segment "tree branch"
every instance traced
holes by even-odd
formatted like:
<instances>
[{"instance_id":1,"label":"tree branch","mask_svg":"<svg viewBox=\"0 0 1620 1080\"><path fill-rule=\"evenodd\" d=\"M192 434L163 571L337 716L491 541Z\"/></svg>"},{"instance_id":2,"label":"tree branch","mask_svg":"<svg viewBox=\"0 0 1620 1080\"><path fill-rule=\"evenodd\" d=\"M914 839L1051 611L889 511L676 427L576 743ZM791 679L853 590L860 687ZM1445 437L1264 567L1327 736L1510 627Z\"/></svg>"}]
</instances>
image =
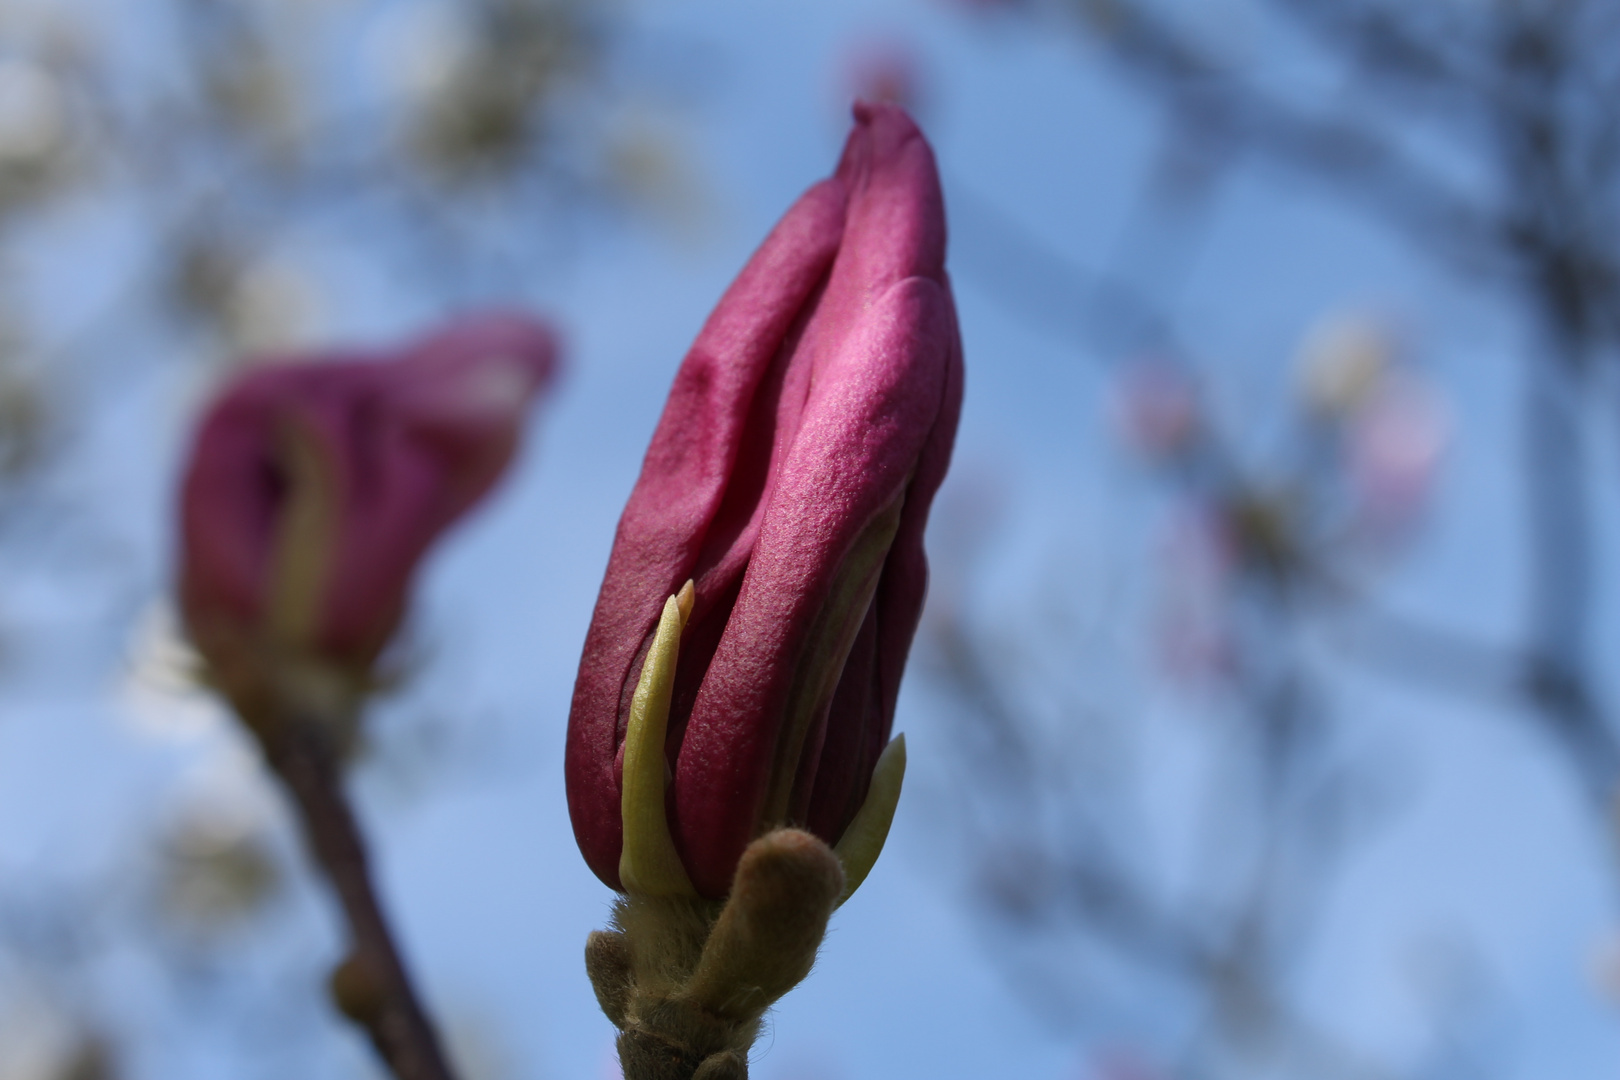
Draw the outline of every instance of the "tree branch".
<instances>
[{"instance_id":1,"label":"tree branch","mask_svg":"<svg viewBox=\"0 0 1620 1080\"><path fill-rule=\"evenodd\" d=\"M371 878L366 849L357 820L343 790L341 775L324 724L301 716L287 716L258 732L269 764L294 798L312 855L337 894L348 925L352 952L332 977L334 996L345 1013L365 1028L377 1052L398 1080L454 1080L434 1031L415 992L384 915Z\"/></svg>"},{"instance_id":2,"label":"tree branch","mask_svg":"<svg viewBox=\"0 0 1620 1080\"><path fill-rule=\"evenodd\" d=\"M1308 116L1277 101L1234 76L1146 4L1129 0L1070 0L1098 38L1133 73L1173 107L1202 119L1204 129L1326 182L1355 201L1371 204L1395 225L1431 242L1458 267L1472 274L1504 270L1504 234L1494 215L1427 173L1385 139L1363 126L1341 118Z\"/></svg>"}]
</instances>

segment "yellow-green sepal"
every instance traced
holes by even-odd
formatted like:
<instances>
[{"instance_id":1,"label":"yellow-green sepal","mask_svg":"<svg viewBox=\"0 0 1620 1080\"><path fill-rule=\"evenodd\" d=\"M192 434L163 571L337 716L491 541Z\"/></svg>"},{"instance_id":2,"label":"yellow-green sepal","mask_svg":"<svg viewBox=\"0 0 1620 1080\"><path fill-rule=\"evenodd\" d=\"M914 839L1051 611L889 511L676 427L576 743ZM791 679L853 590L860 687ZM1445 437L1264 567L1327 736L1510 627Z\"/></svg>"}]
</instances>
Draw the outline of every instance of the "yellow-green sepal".
<instances>
[{"instance_id":1,"label":"yellow-green sepal","mask_svg":"<svg viewBox=\"0 0 1620 1080\"><path fill-rule=\"evenodd\" d=\"M905 737L901 734L894 737L877 759L866 799L833 849L844 869L845 885L839 904L847 901L869 874L886 842L901 792L906 762Z\"/></svg>"},{"instance_id":2,"label":"yellow-green sepal","mask_svg":"<svg viewBox=\"0 0 1620 1080\"><path fill-rule=\"evenodd\" d=\"M626 735L621 784L622 847L619 868L621 884L627 892L651 896L697 896L697 892L683 866L668 827L665 800L668 768L664 748L681 634L694 602L693 584L688 581L679 594L668 597L633 696Z\"/></svg>"}]
</instances>

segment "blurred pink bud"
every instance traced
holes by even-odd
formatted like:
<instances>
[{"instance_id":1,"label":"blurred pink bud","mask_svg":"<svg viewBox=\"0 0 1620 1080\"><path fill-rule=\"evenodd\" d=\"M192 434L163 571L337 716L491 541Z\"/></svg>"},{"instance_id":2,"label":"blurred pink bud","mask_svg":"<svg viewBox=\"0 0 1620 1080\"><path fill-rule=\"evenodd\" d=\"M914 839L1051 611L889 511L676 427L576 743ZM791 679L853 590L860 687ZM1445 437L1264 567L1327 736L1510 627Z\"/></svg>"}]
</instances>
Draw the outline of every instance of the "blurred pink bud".
<instances>
[{"instance_id":1,"label":"blurred pink bud","mask_svg":"<svg viewBox=\"0 0 1620 1080\"><path fill-rule=\"evenodd\" d=\"M1148 1064L1133 1051L1121 1049L1109 1049L1097 1054L1093 1062L1093 1074L1097 1080L1162 1080L1163 1074L1157 1069Z\"/></svg>"},{"instance_id":2,"label":"blurred pink bud","mask_svg":"<svg viewBox=\"0 0 1620 1080\"><path fill-rule=\"evenodd\" d=\"M1620 932L1610 931L1594 941L1590 947L1587 958L1589 973L1593 983L1600 993L1612 1003L1620 1002Z\"/></svg>"},{"instance_id":3,"label":"blurred pink bud","mask_svg":"<svg viewBox=\"0 0 1620 1080\"><path fill-rule=\"evenodd\" d=\"M1189 447L1198 434L1201 422L1196 388L1189 374L1178 365L1153 359L1131 362L1120 373L1116 387L1115 404L1119 424L1128 443L1143 455L1156 460L1171 457Z\"/></svg>"},{"instance_id":4,"label":"blurred pink bud","mask_svg":"<svg viewBox=\"0 0 1620 1080\"><path fill-rule=\"evenodd\" d=\"M684 624L667 717L667 828L692 886L704 897L724 897L744 846L771 826L797 824L834 844L864 803L876 761L888 742L900 678L923 602L927 572L922 541L929 506L948 465L960 407L963 371L954 306L944 267L946 221L932 151L907 114L893 106L857 104L856 123L834 176L813 186L786 214L725 294L682 364L621 521L584 649L570 717L566 762L569 804L577 840L590 867L606 884L621 889L623 756L632 697L667 600L691 579L696 597Z\"/></svg>"},{"instance_id":5,"label":"blurred pink bud","mask_svg":"<svg viewBox=\"0 0 1620 1080\"><path fill-rule=\"evenodd\" d=\"M1159 653L1169 675L1190 684L1223 677L1232 670L1236 655L1227 611L1231 582L1239 561L1238 543L1227 514L1208 507L1189 507L1172 520L1165 546L1165 589L1157 619Z\"/></svg>"},{"instance_id":6,"label":"blurred pink bud","mask_svg":"<svg viewBox=\"0 0 1620 1080\"><path fill-rule=\"evenodd\" d=\"M854 51L849 61L849 80L858 99L879 103L896 105L915 110L919 104L921 81L916 54L906 45L896 42L867 43Z\"/></svg>"},{"instance_id":7,"label":"blurred pink bud","mask_svg":"<svg viewBox=\"0 0 1620 1080\"><path fill-rule=\"evenodd\" d=\"M1024 6L1025 0L949 0L958 6L980 12L985 12L1005 10L1013 10Z\"/></svg>"},{"instance_id":8,"label":"blurred pink bud","mask_svg":"<svg viewBox=\"0 0 1620 1080\"><path fill-rule=\"evenodd\" d=\"M546 325L517 314L487 314L463 319L400 349L376 354L342 353L252 369L228 386L209 408L195 437L180 496L180 603L190 634L204 656L216 666L232 664L248 650L307 656L357 671L368 668L399 626L416 565L439 534L490 489L513 454L530 402L552 384L557 367L555 337Z\"/></svg>"},{"instance_id":9,"label":"blurred pink bud","mask_svg":"<svg viewBox=\"0 0 1620 1080\"><path fill-rule=\"evenodd\" d=\"M1350 476L1362 515L1373 528L1392 528L1408 523L1424 506L1450 435L1450 423L1444 404L1432 389L1411 375L1389 377L1356 416L1347 433Z\"/></svg>"}]
</instances>

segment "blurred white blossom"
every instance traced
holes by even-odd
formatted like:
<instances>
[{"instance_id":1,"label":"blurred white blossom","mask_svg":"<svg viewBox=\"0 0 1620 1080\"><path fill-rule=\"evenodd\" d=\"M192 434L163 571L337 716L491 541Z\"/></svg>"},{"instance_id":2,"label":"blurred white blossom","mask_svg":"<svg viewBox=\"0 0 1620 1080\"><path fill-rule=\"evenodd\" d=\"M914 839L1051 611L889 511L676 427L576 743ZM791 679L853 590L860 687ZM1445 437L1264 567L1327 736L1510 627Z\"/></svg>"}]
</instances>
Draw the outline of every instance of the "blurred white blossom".
<instances>
[{"instance_id":1,"label":"blurred white blossom","mask_svg":"<svg viewBox=\"0 0 1620 1080\"><path fill-rule=\"evenodd\" d=\"M1321 321L1307 334L1298 355L1298 377L1300 392L1307 406L1318 414L1334 419L1344 418L1364 405L1394 360L1396 353L1396 341L1388 326L1375 318L1361 314L1336 314Z\"/></svg>"},{"instance_id":2,"label":"blurred white blossom","mask_svg":"<svg viewBox=\"0 0 1620 1080\"><path fill-rule=\"evenodd\" d=\"M191 741L217 735L228 727L228 714L215 696L200 683L201 661L181 631L178 615L170 603L160 600L149 605L136 622L119 691L124 714L136 732L155 739Z\"/></svg>"},{"instance_id":3,"label":"blurred white blossom","mask_svg":"<svg viewBox=\"0 0 1620 1080\"><path fill-rule=\"evenodd\" d=\"M0 1080L102 1080L112 1075L101 1043L74 1017L58 1004L24 988L19 988L0 1002Z\"/></svg>"},{"instance_id":4,"label":"blurred white blossom","mask_svg":"<svg viewBox=\"0 0 1620 1080\"><path fill-rule=\"evenodd\" d=\"M273 837L280 809L259 760L243 738L225 740L205 754L174 790L174 801L162 832L162 865L158 891L162 912L189 931L216 931L232 926L257 910L277 893L283 874L274 850Z\"/></svg>"},{"instance_id":5,"label":"blurred white blossom","mask_svg":"<svg viewBox=\"0 0 1620 1080\"><path fill-rule=\"evenodd\" d=\"M420 106L447 92L458 78L476 61L476 41L465 14L446 4L415 4L396 9L375 33L371 47L373 63L383 86L409 106Z\"/></svg>"},{"instance_id":6,"label":"blurred white blossom","mask_svg":"<svg viewBox=\"0 0 1620 1080\"><path fill-rule=\"evenodd\" d=\"M247 266L232 284L227 298L224 326L228 342L240 354L257 354L284 351L308 343L319 326L320 310L318 299L309 279L288 263L275 260L264 260Z\"/></svg>"},{"instance_id":7,"label":"blurred white blossom","mask_svg":"<svg viewBox=\"0 0 1620 1080\"><path fill-rule=\"evenodd\" d=\"M0 59L0 163L11 165L37 162L55 152L65 140L67 125L67 110L62 89L53 75L37 63L17 58Z\"/></svg>"}]
</instances>

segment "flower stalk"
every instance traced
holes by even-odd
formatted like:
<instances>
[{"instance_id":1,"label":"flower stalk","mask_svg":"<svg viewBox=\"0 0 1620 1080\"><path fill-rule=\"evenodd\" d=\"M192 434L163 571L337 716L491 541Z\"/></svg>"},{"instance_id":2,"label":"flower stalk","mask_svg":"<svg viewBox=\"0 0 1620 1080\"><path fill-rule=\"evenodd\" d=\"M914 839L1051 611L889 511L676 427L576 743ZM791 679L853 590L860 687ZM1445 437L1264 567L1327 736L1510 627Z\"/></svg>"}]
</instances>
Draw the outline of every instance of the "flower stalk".
<instances>
[{"instance_id":1,"label":"flower stalk","mask_svg":"<svg viewBox=\"0 0 1620 1080\"><path fill-rule=\"evenodd\" d=\"M528 406L554 379L557 347L550 329L524 315L490 314L458 321L389 355L338 354L325 363L267 365L240 378L214 402L198 431L181 492L180 606L210 681L261 745L265 760L295 804L309 852L339 899L351 946L329 981L334 1005L363 1029L396 1080L453 1080L453 1074L402 958L374 886L362 832L343 786L343 764L350 757L364 704L378 682L377 663L405 617L413 576L432 543L495 484L516 447Z\"/></svg>"},{"instance_id":2,"label":"flower stalk","mask_svg":"<svg viewBox=\"0 0 1620 1080\"><path fill-rule=\"evenodd\" d=\"M801 829L775 829L751 843L740 860L731 895L723 904L693 896L652 896L631 892L616 901L612 930L592 932L586 944L586 968L604 1012L620 1031L617 1044L625 1080L746 1080L747 1056L767 1009L809 974L830 917L845 889L845 877L837 856L821 840Z\"/></svg>"},{"instance_id":3,"label":"flower stalk","mask_svg":"<svg viewBox=\"0 0 1620 1080\"><path fill-rule=\"evenodd\" d=\"M362 833L343 786L340 765L329 732L353 726L334 717L294 713L254 726L268 764L293 799L310 853L337 895L348 929L350 952L331 974L330 987L334 1005L367 1033L374 1049L398 1080L454 1080L454 1076L412 983L378 898Z\"/></svg>"}]
</instances>

